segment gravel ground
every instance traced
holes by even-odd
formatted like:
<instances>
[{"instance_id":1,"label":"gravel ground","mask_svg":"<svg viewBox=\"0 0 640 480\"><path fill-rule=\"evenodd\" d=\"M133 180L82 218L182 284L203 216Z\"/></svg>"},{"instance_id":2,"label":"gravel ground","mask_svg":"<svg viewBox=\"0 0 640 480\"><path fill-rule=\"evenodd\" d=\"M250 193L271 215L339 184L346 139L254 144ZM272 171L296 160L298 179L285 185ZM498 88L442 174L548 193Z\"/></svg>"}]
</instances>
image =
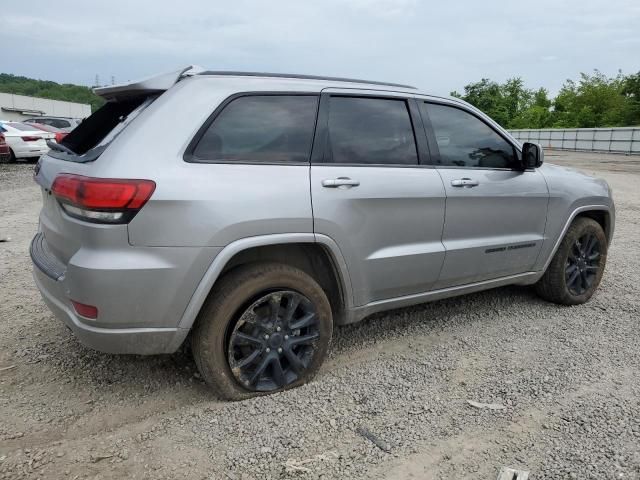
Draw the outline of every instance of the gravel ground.
<instances>
[{"instance_id":1,"label":"gravel ground","mask_svg":"<svg viewBox=\"0 0 640 480\"><path fill-rule=\"evenodd\" d=\"M12 236L0 249L0 478L201 479L355 478L388 479L495 478L503 465L530 471L532 480L543 478L640 479L640 355L636 328L640 315L640 189L640 157L547 153L547 162L571 165L606 178L613 187L618 212L615 236L601 288L587 305L563 308L538 299L530 288L509 287L377 315L355 325L337 329L330 357L314 382L301 388L263 398L233 403L220 402L209 394L187 352L155 357L115 356L94 352L81 346L43 304L31 278L27 246L36 229L40 193L31 180L31 165L0 166L0 237ZM476 408L467 401L491 404L494 408Z\"/></svg>"}]
</instances>

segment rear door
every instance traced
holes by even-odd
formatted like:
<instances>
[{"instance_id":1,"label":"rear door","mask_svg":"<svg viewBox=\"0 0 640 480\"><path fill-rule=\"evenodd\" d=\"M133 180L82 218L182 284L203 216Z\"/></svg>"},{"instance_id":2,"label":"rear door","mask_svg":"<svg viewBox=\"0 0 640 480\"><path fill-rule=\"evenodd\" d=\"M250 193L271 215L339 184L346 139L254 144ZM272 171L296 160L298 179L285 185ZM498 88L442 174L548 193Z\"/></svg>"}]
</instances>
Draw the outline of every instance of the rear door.
<instances>
[{"instance_id":1,"label":"rear door","mask_svg":"<svg viewBox=\"0 0 640 480\"><path fill-rule=\"evenodd\" d=\"M520 170L519 154L513 144L495 128L472 111L453 104L421 102L421 110L433 148L433 162L442 178L447 197L445 225L442 238L446 251L446 256L437 288L466 284L526 272L532 269L542 246L547 213L548 191L543 175L534 169L524 171Z\"/></svg>"},{"instance_id":2,"label":"rear door","mask_svg":"<svg viewBox=\"0 0 640 480\"><path fill-rule=\"evenodd\" d=\"M441 239L444 216L444 189L438 173L428 165L428 152L419 113L414 99L391 93L379 93L326 89L322 96L311 166L311 187L315 234L328 236L337 242L347 264L352 283L355 304L360 305L379 300L422 292L430 289L438 277L444 258L444 250Z\"/></svg>"}]
</instances>

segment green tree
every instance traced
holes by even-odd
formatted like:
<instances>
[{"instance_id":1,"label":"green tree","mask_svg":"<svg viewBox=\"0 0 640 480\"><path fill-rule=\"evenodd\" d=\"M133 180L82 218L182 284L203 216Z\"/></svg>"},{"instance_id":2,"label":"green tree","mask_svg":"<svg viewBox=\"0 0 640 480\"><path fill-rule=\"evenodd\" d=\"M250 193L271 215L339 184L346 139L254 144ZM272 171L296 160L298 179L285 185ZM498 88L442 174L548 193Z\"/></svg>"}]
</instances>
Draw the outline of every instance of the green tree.
<instances>
[{"instance_id":1,"label":"green tree","mask_svg":"<svg viewBox=\"0 0 640 480\"><path fill-rule=\"evenodd\" d=\"M593 74L581 73L578 81L568 79L554 99L550 99L547 90L543 88L534 91L526 88L521 78L510 78L503 84L486 79L465 86L463 95L452 91L453 96L461 98L477 107L489 115L506 128L574 128L627 126L640 124L640 73L626 76L619 72L616 76L608 77L595 69Z\"/></svg>"},{"instance_id":2,"label":"green tree","mask_svg":"<svg viewBox=\"0 0 640 480\"><path fill-rule=\"evenodd\" d=\"M509 79L502 85L488 79L483 79L479 82L466 85L462 95L457 92L452 92L452 95L467 101L487 114L504 127L509 128L518 128L522 121L520 120L533 103L535 96L534 92L525 88L523 80L517 77Z\"/></svg>"},{"instance_id":3,"label":"green tree","mask_svg":"<svg viewBox=\"0 0 640 480\"><path fill-rule=\"evenodd\" d=\"M625 115L625 125L640 125L640 70L638 73L625 77L622 89L622 94L625 98L626 102Z\"/></svg>"},{"instance_id":4,"label":"green tree","mask_svg":"<svg viewBox=\"0 0 640 480\"><path fill-rule=\"evenodd\" d=\"M94 94L92 90L87 87L69 84L60 84L50 81L37 80L21 76L17 76L0 72L0 92L39 97L44 98L81 103L90 104L93 112L105 102L102 98Z\"/></svg>"},{"instance_id":5,"label":"green tree","mask_svg":"<svg viewBox=\"0 0 640 480\"><path fill-rule=\"evenodd\" d=\"M592 75L581 73L580 79L577 83L571 80L567 80L556 97L554 103L555 120L553 126L568 128L611 127L626 125L626 118L628 114L628 101L622 92L625 85L625 78L620 72L614 77L610 78L595 69Z\"/></svg>"}]
</instances>

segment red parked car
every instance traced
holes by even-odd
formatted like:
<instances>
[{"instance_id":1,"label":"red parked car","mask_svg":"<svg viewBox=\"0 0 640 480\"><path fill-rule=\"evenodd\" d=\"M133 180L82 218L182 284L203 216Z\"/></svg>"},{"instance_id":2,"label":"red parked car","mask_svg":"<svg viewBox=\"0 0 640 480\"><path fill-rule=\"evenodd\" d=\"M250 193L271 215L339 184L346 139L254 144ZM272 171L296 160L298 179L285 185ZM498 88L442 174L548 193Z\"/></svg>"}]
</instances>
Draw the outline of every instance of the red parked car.
<instances>
[{"instance_id":1,"label":"red parked car","mask_svg":"<svg viewBox=\"0 0 640 480\"><path fill-rule=\"evenodd\" d=\"M0 132L0 163L8 162L10 160L11 156L9 147L6 143L4 135Z\"/></svg>"},{"instance_id":2,"label":"red parked car","mask_svg":"<svg viewBox=\"0 0 640 480\"><path fill-rule=\"evenodd\" d=\"M55 139L56 143L60 143L68 133L58 128L54 127L50 125L37 123L29 123L28 125L36 128L37 129L56 134L55 135Z\"/></svg>"}]
</instances>

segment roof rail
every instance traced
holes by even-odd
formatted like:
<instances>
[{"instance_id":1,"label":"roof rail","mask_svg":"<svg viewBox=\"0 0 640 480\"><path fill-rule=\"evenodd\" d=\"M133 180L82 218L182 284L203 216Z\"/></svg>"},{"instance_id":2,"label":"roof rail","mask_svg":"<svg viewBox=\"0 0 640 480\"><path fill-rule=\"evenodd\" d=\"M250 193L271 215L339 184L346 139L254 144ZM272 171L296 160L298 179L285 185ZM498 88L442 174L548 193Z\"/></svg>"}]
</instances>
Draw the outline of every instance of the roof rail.
<instances>
[{"instance_id":1,"label":"roof rail","mask_svg":"<svg viewBox=\"0 0 640 480\"><path fill-rule=\"evenodd\" d=\"M416 89L416 87L407 85L385 82L346 78L324 76L278 73L254 72L228 71L204 71L197 73L200 75L240 76L261 77L289 78L294 79L319 80L353 83L356 83L395 87L411 89Z\"/></svg>"}]
</instances>

